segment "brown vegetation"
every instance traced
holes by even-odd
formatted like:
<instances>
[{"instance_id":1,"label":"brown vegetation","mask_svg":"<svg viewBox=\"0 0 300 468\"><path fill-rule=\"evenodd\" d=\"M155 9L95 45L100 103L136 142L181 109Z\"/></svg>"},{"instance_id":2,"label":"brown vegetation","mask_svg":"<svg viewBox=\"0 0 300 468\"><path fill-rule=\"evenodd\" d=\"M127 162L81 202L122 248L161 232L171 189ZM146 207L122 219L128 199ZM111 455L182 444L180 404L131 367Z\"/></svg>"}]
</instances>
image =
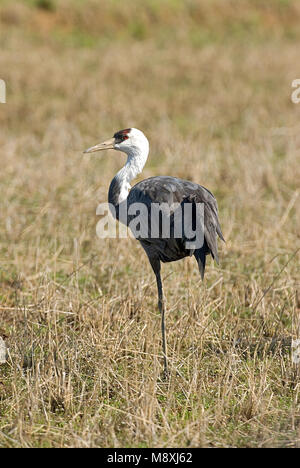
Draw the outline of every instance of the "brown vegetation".
<instances>
[{"instance_id":1,"label":"brown vegetation","mask_svg":"<svg viewBox=\"0 0 300 468\"><path fill-rule=\"evenodd\" d=\"M299 207L300 105L291 103L291 81L298 77L299 48L296 24L300 14L298 1L180 1L106 2L96 2L2 2L0 6L0 76L7 84L7 105L0 104L1 211L0 234L0 332L9 347L8 363L0 367L0 446L122 447L127 446L300 446L299 369L290 359L290 341L299 333L299 253ZM201 283L195 261L187 260L164 266L165 290L168 299L167 326L171 373L168 383L161 380L160 320L156 305L156 283L140 246L133 240L103 240L96 238L96 205L105 200L110 180L125 160L121 153L109 152L98 157L82 156L82 150L112 135L118 129L132 126L142 129L150 140L150 156L142 177L166 174L186 178L205 185L217 195L226 245L220 246L221 267L209 262L205 282Z\"/></svg>"}]
</instances>

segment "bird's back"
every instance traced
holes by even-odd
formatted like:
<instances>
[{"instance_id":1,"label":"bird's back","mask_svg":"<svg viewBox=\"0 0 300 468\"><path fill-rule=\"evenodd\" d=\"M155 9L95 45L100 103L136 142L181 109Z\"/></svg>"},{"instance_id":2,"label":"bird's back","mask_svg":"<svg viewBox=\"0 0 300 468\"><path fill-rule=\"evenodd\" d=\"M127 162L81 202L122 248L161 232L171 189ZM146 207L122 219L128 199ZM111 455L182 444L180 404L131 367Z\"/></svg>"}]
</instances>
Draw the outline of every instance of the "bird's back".
<instances>
[{"instance_id":1,"label":"bird's back","mask_svg":"<svg viewBox=\"0 0 300 468\"><path fill-rule=\"evenodd\" d=\"M169 210L171 225L171 236L166 238L160 235L154 238L150 235L139 237L138 238L149 257L158 257L161 261L166 262L174 261L194 254L199 264L200 271L203 277L205 265L205 255L210 254L218 263L217 235L224 241L218 217L218 209L216 200L212 193L204 187L198 184L178 178L167 176L159 176L146 179L138 183L131 189L127 199L128 210L133 203L140 203L147 207L149 226L151 222L151 204L155 203L161 206L165 205ZM202 247L192 250L186 248L186 239L183 234L183 238L176 238L174 235L174 213L178 204L182 207L185 203L198 204L203 204L204 212L204 237Z\"/></svg>"}]
</instances>

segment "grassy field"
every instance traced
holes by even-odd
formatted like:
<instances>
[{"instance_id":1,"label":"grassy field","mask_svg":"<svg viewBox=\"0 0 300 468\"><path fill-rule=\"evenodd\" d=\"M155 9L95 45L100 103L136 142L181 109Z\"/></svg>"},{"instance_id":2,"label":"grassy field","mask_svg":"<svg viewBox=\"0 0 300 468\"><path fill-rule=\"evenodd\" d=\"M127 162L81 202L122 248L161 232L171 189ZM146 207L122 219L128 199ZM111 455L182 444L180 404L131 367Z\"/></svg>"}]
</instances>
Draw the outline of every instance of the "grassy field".
<instances>
[{"instance_id":1,"label":"grassy field","mask_svg":"<svg viewBox=\"0 0 300 468\"><path fill-rule=\"evenodd\" d=\"M300 369L291 360L291 342L300 332L299 255L300 106L291 102L291 81L299 77L300 6L298 0L212 0L77 1L33 0L20 2L0 1L0 76L7 84L7 104L0 104L0 184L1 206L0 231L0 333L9 348L8 362L0 367L0 447L300 447ZM150 140L150 157L141 178L162 174L186 178L208 187L217 196L225 242L220 247L220 267L209 261L205 280L202 284L194 258L163 266L163 273L167 306L167 331L171 374L168 382L162 379L160 319L157 309L155 279L142 249L134 239L99 239L96 235L96 207L100 201L106 201L109 182L125 161L122 153L108 152L92 158L81 152L126 127L141 128Z\"/></svg>"}]
</instances>

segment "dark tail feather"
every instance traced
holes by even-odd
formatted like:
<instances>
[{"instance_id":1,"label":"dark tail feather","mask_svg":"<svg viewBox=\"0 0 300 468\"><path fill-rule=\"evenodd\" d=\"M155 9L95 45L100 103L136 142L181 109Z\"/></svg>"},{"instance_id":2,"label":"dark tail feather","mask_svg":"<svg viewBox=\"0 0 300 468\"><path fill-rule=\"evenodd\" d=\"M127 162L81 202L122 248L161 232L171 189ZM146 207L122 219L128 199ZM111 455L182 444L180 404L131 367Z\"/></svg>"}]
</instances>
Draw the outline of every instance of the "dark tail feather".
<instances>
[{"instance_id":1,"label":"dark tail feather","mask_svg":"<svg viewBox=\"0 0 300 468\"><path fill-rule=\"evenodd\" d=\"M205 268L206 262L206 258L205 249L202 248L202 249L197 250L194 254L198 264L199 270L201 277L202 281L204 278Z\"/></svg>"},{"instance_id":2,"label":"dark tail feather","mask_svg":"<svg viewBox=\"0 0 300 468\"><path fill-rule=\"evenodd\" d=\"M224 238L223 233L222 233L220 225L218 225L217 228L217 233L220 239L226 243L225 239Z\"/></svg>"}]
</instances>

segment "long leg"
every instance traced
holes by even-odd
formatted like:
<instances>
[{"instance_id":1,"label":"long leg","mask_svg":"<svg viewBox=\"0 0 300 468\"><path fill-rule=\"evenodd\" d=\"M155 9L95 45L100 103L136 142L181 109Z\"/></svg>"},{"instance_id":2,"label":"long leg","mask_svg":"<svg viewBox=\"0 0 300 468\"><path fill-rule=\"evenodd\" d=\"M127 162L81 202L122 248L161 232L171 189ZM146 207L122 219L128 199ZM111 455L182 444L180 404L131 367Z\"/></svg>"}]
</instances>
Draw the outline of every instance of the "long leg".
<instances>
[{"instance_id":1,"label":"long leg","mask_svg":"<svg viewBox=\"0 0 300 468\"><path fill-rule=\"evenodd\" d=\"M165 303L163 295L162 283L160 273L156 276L158 292L158 304L159 310L161 314L161 319L162 341L163 354L164 362L164 372L166 378L168 374L167 352L166 330L165 325Z\"/></svg>"},{"instance_id":2,"label":"long leg","mask_svg":"<svg viewBox=\"0 0 300 468\"><path fill-rule=\"evenodd\" d=\"M166 333L165 324L165 305L162 284L160 272L161 266L159 259L155 259L149 258L152 267L156 277L158 293L158 307L161 314L161 321L162 339L162 343L164 363L164 375L166 378L168 374L167 351Z\"/></svg>"}]
</instances>

